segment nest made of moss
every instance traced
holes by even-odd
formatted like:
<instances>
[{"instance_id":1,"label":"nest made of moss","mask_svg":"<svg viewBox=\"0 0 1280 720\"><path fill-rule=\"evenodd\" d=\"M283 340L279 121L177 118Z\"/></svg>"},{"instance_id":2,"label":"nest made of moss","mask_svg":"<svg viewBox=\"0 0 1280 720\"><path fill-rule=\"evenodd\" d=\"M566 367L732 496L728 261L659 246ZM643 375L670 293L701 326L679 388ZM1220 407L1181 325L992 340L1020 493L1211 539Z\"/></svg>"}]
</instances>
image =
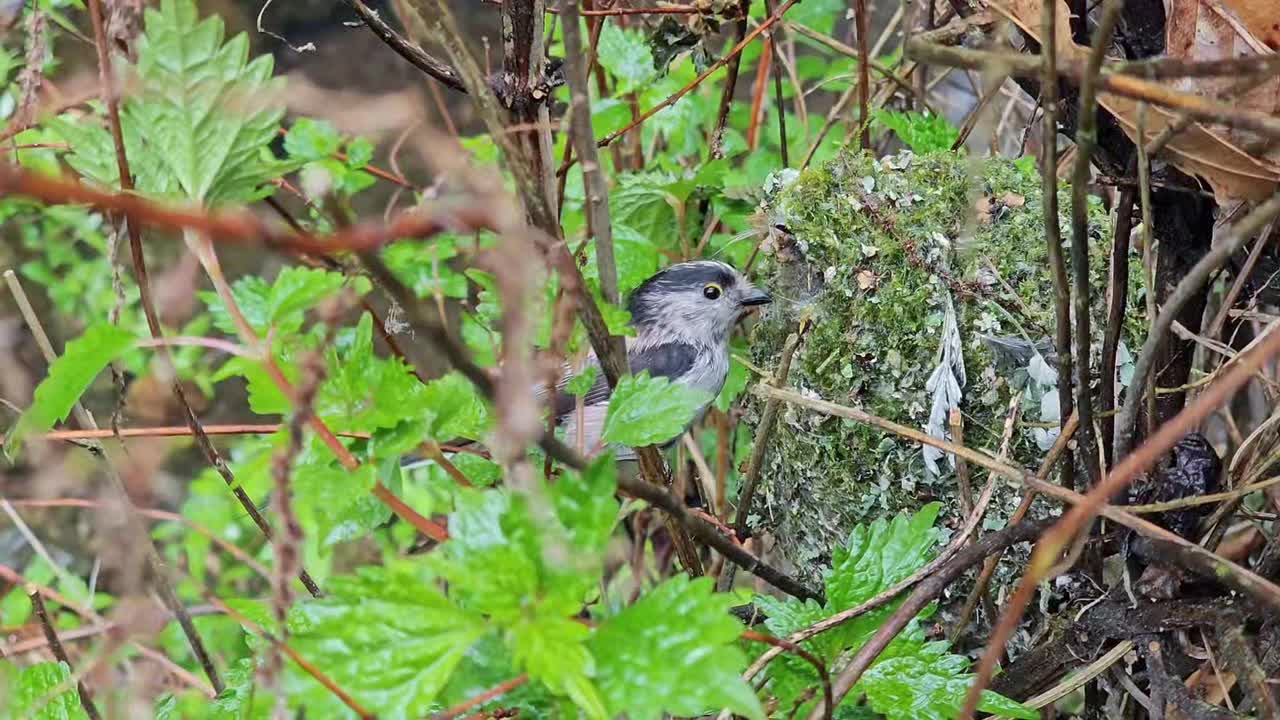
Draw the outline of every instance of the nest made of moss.
<instances>
[{"instance_id":1,"label":"nest made of moss","mask_svg":"<svg viewBox=\"0 0 1280 720\"><path fill-rule=\"evenodd\" d=\"M788 384L803 392L947 437L945 417L952 406L962 412L965 445L997 452L1014 394L1023 396L1009 447L1010 459L1034 469L1056 436L1057 413L1054 293L1044 233L1041 180L1033 162L942 153L919 157L907 152L879 159L848 153L803 173L783 172L770 179L761 209L772 229L759 274L776 301L752 333L753 360L762 367L775 367L786 338L806 316L812 324L793 361ZM944 521L954 528L960 520L956 477L948 457L926 457L920 446L865 425L788 406L775 427L751 524L771 533L783 558L802 576L819 577L833 547L846 539L853 525L937 499L944 502ZM1092 366L1096 377L1104 324L1106 281L1112 225L1098 197L1089 199L1090 277L1094 300ZM1122 387L1131 366L1127 349L1140 347L1143 327L1140 259L1131 253L1129 305L1118 366ZM1003 487L987 513L986 528L1002 528L1018 501L1018 491ZM1059 188L1060 227L1064 228L1064 253L1069 253L1069 189ZM760 401L747 409L747 423L759 422Z\"/></svg>"}]
</instances>

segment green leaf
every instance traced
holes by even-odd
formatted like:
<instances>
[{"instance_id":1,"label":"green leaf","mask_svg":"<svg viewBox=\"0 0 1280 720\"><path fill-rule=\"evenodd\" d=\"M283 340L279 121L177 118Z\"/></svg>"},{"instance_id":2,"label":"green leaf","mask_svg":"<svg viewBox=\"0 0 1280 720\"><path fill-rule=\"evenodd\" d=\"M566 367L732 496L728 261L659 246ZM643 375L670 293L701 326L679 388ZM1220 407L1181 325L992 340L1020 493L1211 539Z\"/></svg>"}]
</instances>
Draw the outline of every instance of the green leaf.
<instances>
[{"instance_id":1,"label":"green leaf","mask_svg":"<svg viewBox=\"0 0 1280 720\"><path fill-rule=\"evenodd\" d=\"M668 579L629 608L604 622L586 644L596 661L597 683L612 717L623 713L632 720L659 718L663 712L679 716L697 716L726 707L746 717L764 719L764 712L756 696L740 676L747 660L735 644L743 626L727 612L734 601L732 594L715 594L711 578L691 579L682 575Z\"/></svg>"},{"instance_id":2,"label":"green leaf","mask_svg":"<svg viewBox=\"0 0 1280 720\"><path fill-rule=\"evenodd\" d=\"M583 473L569 473L549 489L549 494L557 516L567 533L575 554L580 560L586 557L601 557L611 534L620 507L615 496L616 486L616 461L607 453L598 457Z\"/></svg>"},{"instance_id":3,"label":"green leaf","mask_svg":"<svg viewBox=\"0 0 1280 720\"><path fill-rule=\"evenodd\" d=\"M545 684L552 692L569 696L590 717L603 719L608 717L598 691L589 679L594 671L594 660L583 643L591 633L589 628L569 618L539 616L517 621L509 631L512 654L517 665L524 668L531 678Z\"/></svg>"},{"instance_id":4,"label":"green leaf","mask_svg":"<svg viewBox=\"0 0 1280 720\"><path fill-rule=\"evenodd\" d=\"M907 577L930 560L932 550L938 539L938 532L933 526L942 505L934 501L912 515L899 514L890 521L880 518L869 526L861 525L855 527L844 547L838 548L833 552L833 566L825 581L829 608L839 611L862 603Z\"/></svg>"},{"instance_id":5,"label":"green leaf","mask_svg":"<svg viewBox=\"0 0 1280 720\"><path fill-rule=\"evenodd\" d=\"M675 248L679 235L679 226L674 207L680 203L679 198L668 189L672 179L658 173L630 173L617 176L618 185L610 193L610 213L615 224L629 229L659 248Z\"/></svg>"},{"instance_id":6,"label":"green leaf","mask_svg":"<svg viewBox=\"0 0 1280 720\"><path fill-rule=\"evenodd\" d=\"M894 131L902 142L919 154L949 151L959 136L959 131L955 128L943 117L931 114L877 110L872 114L877 121Z\"/></svg>"},{"instance_id":7,"label":"green leaf","mask_svg":"<svg viewBox=\"0 0 1280 720\"><path fill-rule=\"evenodd\" d=\"M75 683L71 681L70 668L64 663L45 662L25 667L18 676L9 705L14 717L27 718L34 720L80 720L88 717L79 701Z\"/></svg>"},{"instance_id":8,"label":"green leaf","mask_svg":"<svg viewBox=\"0 0 1280 720\"><path fill-rule=\"evenodd\" d=\"M91 326L81 337L67 343L63 353L49 368L48 375L35 389L31 406L22 414L6 441L5 452L11 455L16 453L24 437L30 434L46 432L65 418L99 373L115 358L134 343L135 339L131 333L111 324L101 323Z\"/></svg>"},{"instance_id":9,"label":"green leaf","mask_svg":"<svg viewBox=\"0 0 1280 720\"><path fill-rule=\"evenodd\" d=\"M706 393L673 383L665 377L651 377L646 370L638 375L621 378L609 403L603 436L606 441L636 447L664 443L678 436L712 398Z\"/></svg>"},{"instance_id":10,"label":"green leaf","mask_svg":"<svg viewBox=\"0 0 1280 720\"><path fill-rule=\"evenodd\" d=\"M593 365L588 365L580 372L571 378L565 385L565 391L577 398L586 394L594 384L599 372L598 368Z\"/></svg>"},{"instance_id":11,"label":"green leaf","mask_svg":"<svg viewBox=\"0 0 1280 720\"><path fill-rule=\"evenodd\" d=\"M224 675L225 689L211 702L211 720L238 720L268 716L272 700L261 693L255 693L254 678L255 674L254 661L250 658L241 658L229 667Z\"/></svg>"},{"instance_id":12,"label":"green leaf","mask_svg":"<svg viewBox=\"0 0 1280 720\"><path fill-rule=\"evenodd\" d=\"M424 717L439 708L434 701L471 645L486 632L481 617L454 607L427 579L407 567L363 567L353 575L335 577L326 582L326 598L296 605L289 617L293 647L371 711L389 720Z\"/></svg>"},{"instance_id":13,"label":"green leaf","mask_svg":"<svg viewBox=\"0 0 1280 720\"><path fill-rule=\"evenodd\" d=\"M311 515L323 548L364 534L386 520L387 509L369 494L373 488L375 467L370 463L365 463L354 473L331 464L312 463L298 466L293 473L293 485L297 498L299 509ZM381 510L374 515L369 510Z\"/></svg>"},{"instance_id":14,"label":"green leaf","mask_svg":"<svg viewBox=\"0 0 1280 720\"><path fill-rule=\"evenodd\" d=\"M303 326L306 312L326 298L334 295L350 281L343 273L320 269L291 266L281 270L270 285L258 275L248 275L232 283L232 294L245 320L263 337L272 329L279 334L296 334ZM216 328L230 335L236 335L237 329L221 298L215 292L203 291L198 294L210 311ZM358 281L352 285L359 295L369 290L368 281Z\"/></svg>"},{"instance_id":15,"label":"green leaf","mask_svg":"<svg viewBox=\"0 0 1280 720\"><path fill-rule=\"evenodd\" d=\"M443 440L460 437L476 440L482 439L490 424L490 415L488 406L472 384L458 372L454 371L426 384L423 399L424 407L434 413L430 433L433 438Z\"/></svg>"},{"instance_id":16,"label":"green leaf","mask_svg":"<svg viewBox=\"0 0 1280 720\"><path fill-rule=\"evenodd\" d=\"M284 142L284 149L290 156L303 161L314 161L330 158L338 152L343 140L337 130L327 121L308 118L299 118L287 132Z\"/></svg>"},{"instance_id":17,"label":"green leaf","mask_svg":"<svg viewBox=\"0 0 1280 720\"><path fill-rule=\"evenodd\" d=\"M206 205L254 201L271 193L269 181L297 165L277 161L269 152L282 116L281 82L272 80L272 59L266 55L250 61L248 36L242 33L224 43L224 22L215 15L200 21L193 0L162 0L160 8L145 11L145 31L137 45L136 90L128 94L121 110L122 133L138 189L149 194L184 197ZM73 146L66 160L77 171L101 184L120 185L111 136L101 124L57 120L52 124Z\"/></svg>"},{"instance_id":18,"label":"green leaf","mask_svg":"<svg viewBox=\"0 0 1280 720\"><path fill-rule=\"evenodd\" d=\"M616 269L619 289L624 296L658 271L660 261L660 253L650 238L628 226L614 223L613 232ZM596 262L596 247L593 242L589 247L588 258L593 267ZM598 269L594 269L595 276L599 277Z\"/></svg>"},{"instance_id":19,"label":"green leaf","mask_svg":"<svg viewBox=\"0 0 1280 720\"><path fill-rule=\"evenodd\" d=\"M866 694L869 705L890 720L948 720L957 716L963 706L963 701L974 676L966 671L970 662L965 658L947 653L947 642L924 642L914 637L907 637L891 645L876 663L865 672L855 689ZM990 691L984 691L978 708L985 712L1032 720L1039 718L1039 713Z\"/></svg>"},{"instance_id":20,"label":"green leaf","mask_svg":"<svg viewBox=\"0 0 1280 720\"><path fill-rule=\"evenodd\" d=\"M315 411L335 430L369 430L394 427L404 421L425 420L434 416L435 410L428 391L399 357L380 358L375 355L372 336L372 315L363 312L354 330L340 334L338 341L326 354L328 377L319 390L315 403Z\"/></svg>"},{"instance_id":21,"label":"green leaf","mask_svg":"<svg viewBox=\"0 0 1280 720\"><path fill-rule=\"evenodd\" d=\"M846 544L833 553L833 567L826 574L826 605L760 596L756 601L768 616L766 625L775 636L785 636L864 602L911 575L929 561L940 536L934 525L941 508L940 503L930 503L911 516L904 513L889 520L882 518L869 525L859 525L852 531ZM918 718L943 720L957 715L972 676L967 674L968 659L948 653L946 642L927 643L918 622L929 610L924 611L895 639L863 676L857 688L866 695L873 709L891 720ZM864 614L802 644L830 665L841 655L859 648L900 605L901 600ZM811 666L792 656L782 656L769 666L769 688L784 708L794 706L819 680ZM1025 707L991 692L983 695L982 710L1020 717L1034 717ZM802 703L802 713L815 705L814 699Z\"/></svg>"},{"instance_id":22,"label":"green leaf","mask_svg":"<svg viewBox=\"0 0 1280 720\"><path fill-rule=\"evenodd\" d=\"M613 23L605 23L600 33L598 55L600 65L618 81L614 94L620 96L642 87L656 76L652 55L643 33L638 30L624 29Z\"/></svg>"}]
</instances>

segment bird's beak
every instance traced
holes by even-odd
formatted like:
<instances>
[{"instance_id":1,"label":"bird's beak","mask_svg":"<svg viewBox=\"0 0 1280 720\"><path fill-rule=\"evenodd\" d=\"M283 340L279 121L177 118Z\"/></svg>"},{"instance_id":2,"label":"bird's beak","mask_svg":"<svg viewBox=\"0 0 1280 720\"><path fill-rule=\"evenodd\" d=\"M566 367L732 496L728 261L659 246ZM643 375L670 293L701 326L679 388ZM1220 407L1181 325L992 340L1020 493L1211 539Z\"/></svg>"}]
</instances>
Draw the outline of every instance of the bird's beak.
<instances>
[{"instance_id":1,"label":"bird's beak","mask_svg":"<svg viewBox=\"0 0 1280 720\"><path fill-rule=\"evenodd\" d=\"M751 292L744 296L741 300L741 305L749 307L754 306L758 306L768 304L772 302L771 296L766 292L762 290L753 288Z\"/></svg>"}]
</instances>

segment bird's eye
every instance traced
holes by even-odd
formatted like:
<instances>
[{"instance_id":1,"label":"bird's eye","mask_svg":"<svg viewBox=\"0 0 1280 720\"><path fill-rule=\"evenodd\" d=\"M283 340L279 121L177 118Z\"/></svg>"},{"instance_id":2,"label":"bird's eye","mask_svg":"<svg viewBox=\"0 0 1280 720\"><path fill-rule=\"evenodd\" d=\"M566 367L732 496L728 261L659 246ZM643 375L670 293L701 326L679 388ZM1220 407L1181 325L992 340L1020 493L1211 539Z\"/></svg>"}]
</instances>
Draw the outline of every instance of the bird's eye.
<instances>
[{"instance_id":1,"label":"bird's eye","mask_svg":"<svg viewBox=\"0 0 1280 720\"><path fill-rule=\"evenodd\" d=\"M703 291L704 297L710 300L716 300L722 295L722 289L717 283L710 283L704 286Z\"/></svg>"}]
</instances>

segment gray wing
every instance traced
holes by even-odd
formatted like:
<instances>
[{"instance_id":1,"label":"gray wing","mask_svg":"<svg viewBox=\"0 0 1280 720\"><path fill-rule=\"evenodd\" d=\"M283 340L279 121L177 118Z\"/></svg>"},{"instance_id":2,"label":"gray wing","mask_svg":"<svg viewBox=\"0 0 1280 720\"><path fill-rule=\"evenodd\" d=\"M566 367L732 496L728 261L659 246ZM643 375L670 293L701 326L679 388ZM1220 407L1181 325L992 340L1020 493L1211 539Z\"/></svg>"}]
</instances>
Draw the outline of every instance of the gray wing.
<instances>
[{"instance_id":1,"label":"gray wing","mask_svg":"<svg viewBox=\"0 0 1280 720\"><path fill-rule=\"evenodd\" d=\"M628 351L628 359L631 372L637 374L646 370L654 377L678 378L689 372L693 367L697 358L698 349L692 344L673 342ZM597 367L596 381L583 397L584 406L602 405L606 403L611 392L604 374L600 371L596 357L592 355L586 365ZM562 379L558 387L554 405L555 417L562 417L573 411L576 406L576 398L563 390L571 376Z\"/></svg>"}]
</instances>

